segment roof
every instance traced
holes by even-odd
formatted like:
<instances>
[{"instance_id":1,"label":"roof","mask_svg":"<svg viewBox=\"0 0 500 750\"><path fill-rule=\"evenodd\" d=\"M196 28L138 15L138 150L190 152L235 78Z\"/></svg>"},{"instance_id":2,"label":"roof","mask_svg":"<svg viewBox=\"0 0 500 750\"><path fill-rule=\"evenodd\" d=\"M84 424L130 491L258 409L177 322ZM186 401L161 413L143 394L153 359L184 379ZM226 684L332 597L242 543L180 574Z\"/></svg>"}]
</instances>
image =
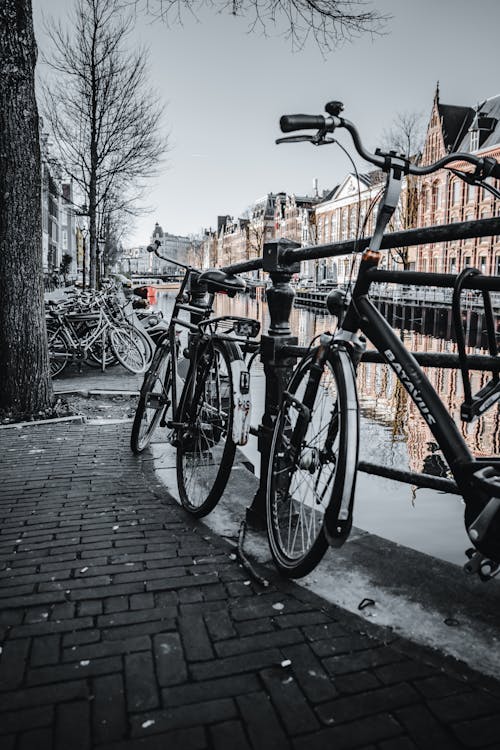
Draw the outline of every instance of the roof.
<instances>
[{"instance_id":1,"label":"roof","mask_svg":"<svg viewBox=\"0 0 500 750\"><path fill-rule=\"evenodd\" d=\"M447 105L438 103L438 109L442 125L442 129L445 147L449 151L457 150L457 145L467 133L473 118L474 112L473 108L451 105Z\"/></svg>"},{"instance_id":2,"label":"roof","mask_svg":"<svg viewBox=\"0 0 500 750\"><path fill-rule=\"evenodd\" d=\"M500 95L494 97L487 99L474 107L465 107L438 103L438 110L441 118L443 135L445 146L448 151L470 151L470 129L478 128L480 133L479 144L479 149L485 149L500 143Z\"/></svg>"}]
</instances>

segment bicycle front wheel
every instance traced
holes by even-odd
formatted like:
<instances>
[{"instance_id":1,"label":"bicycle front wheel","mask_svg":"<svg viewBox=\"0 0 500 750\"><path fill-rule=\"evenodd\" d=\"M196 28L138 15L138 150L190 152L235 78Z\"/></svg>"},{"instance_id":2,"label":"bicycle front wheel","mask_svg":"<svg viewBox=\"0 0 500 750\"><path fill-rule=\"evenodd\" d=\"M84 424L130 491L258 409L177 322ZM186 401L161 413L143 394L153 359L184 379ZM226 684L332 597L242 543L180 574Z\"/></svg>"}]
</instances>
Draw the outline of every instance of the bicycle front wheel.
<instances>
[{"instance_id":1,"label":"bicycle front wheel","mask_svg":"<svg viewBox=\"0 0 500 750\"><path fill-rule=\"evenodd\" d=\"M120 363L131 372L137 374L144 371L146 364L144 353L126 329L113 328L110 332L110 342L112 350Z\"/></svg>"},{"instance_id":2,"label":"bicycle front wheel","mask_svg":"<svg viewBox=\"0 0 500 750\"><path fill-rule=\"evenodd\" d=\"M324 529L324 516L330 504L340 503L347 493L351 503L355 485L359 436L355 373L348 353L343 350L335 350L328 357L320 374L310 369L315 357L314 351L300 363L289 384L276 420L269 462L266 501L268 538L273 558L279 570L288 577L299 578L312 571L325 554L328 544Z\"/></svg>"},{"instance_id":3,"label":"bicycle front wheel","mask_svg":"<svg viewBox=\"0 0 500 750\"><path fill-rule=\"evenodd\" d=\"M215 340L195 367L191 368L184 387L179 409L177 435L177 457L176 461L178 487L181 503L186 510L197 517L205 516L214 508L225 489L231 470L236 448L232 438L233 410L233 389L231 367L231 354L223 343Z\"/></svg>"},{"instance_id":4,"label":"bicycle front wheel","mask_svg":"<svg viewBox=\"0 0 500 750\"><path fill-rule=\"evenodd\" d=\"M148 446L158 425L166 416L170 403L171 358L169 344L160 344L156 351L150 368L145 376L134 418L131 435L131 448L134 453L139 454Z\"/></svg>"},{"instance_id":5,"label":"bicycle front wheel","mask_svg":"<svg viewBox=\"0 0 500 750\"><path fill-rule=\"evenodd\" d=\"M48 324L47 329L49 360L51 377L53 378L61 374L65 368L71 356L71 344L62 329L58 328L53 328Z\"/></svg>"}]
</instances>

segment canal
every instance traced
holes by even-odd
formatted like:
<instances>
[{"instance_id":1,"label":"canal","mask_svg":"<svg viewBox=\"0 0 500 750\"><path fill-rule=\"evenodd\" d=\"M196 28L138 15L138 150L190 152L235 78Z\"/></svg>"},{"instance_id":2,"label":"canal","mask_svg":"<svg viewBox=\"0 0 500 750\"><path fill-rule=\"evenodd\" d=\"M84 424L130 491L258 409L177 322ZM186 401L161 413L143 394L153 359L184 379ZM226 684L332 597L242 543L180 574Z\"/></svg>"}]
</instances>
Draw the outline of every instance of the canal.
<instances>
[{"instance_id":1,"label":"canal","mask_svg":"<svg viewBox=\"0 0 500 750\"><path fill-rule=\"evenodd\" d=\"M463 502L459 496L415 487L359 472L357 485L354 522L357 527L403 545L459 565L465 562L464 550L471 546L463 526ZM447 476L446 464L419 412L390 369L383 365L362 363L357 374L362 417L360 459L402 469L427 472L439 476ZM439 309L430 311L424 307L408 309L385 303L384 313L412 351L455 352L448 310ZM479 456L498 455L500 444L500 422L498 408L494 407L483 417L471 425L460 423L459 413L462 396L461 374L451 369L428 368L427 374L439 394L456 420L472 452ZM294 307L291 316L291 328L301 344L309 343L311 339L332 326L331 318L323 312L303 307ZM217 299L217 314L231 314L255 318L261 322L261 330L266 331L269 323L266 303L243 294L233 300L221 295ZM260 423L264 404L264 377L262 365L256 360L252 369L252 425ZM482 326L473 316L468 322L470 353L482 353ZM157 306L167 320L173 304L174 292L159 292ZM259 457L254 437L245 448L246 458L259 475ZM475 372L473 389L477 390L488 375Z\"/></svg>"}]
</instances>

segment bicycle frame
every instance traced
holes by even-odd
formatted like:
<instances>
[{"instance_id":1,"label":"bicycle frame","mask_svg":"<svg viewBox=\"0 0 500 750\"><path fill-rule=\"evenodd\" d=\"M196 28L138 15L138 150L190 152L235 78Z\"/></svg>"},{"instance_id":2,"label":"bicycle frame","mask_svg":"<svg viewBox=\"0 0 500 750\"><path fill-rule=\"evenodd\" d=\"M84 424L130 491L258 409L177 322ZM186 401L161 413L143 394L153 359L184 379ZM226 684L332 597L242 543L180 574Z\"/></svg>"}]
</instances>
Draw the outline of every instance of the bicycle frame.
<instances>
[{"instance_id":1,"label":"bicycle frame","mask_svg":"<svg viewBox=\"0 0 500 750\"><path fill-rule=\"evenodd\" d=\"M246 321L246 319L229 316L211 317L215 293L207 291L204 286L197 283L200 271L179 263L186 271L174 304L168 331L165 335L168 339L170 351L176 353L171 358L170 387L170 397L171 419L165 422L163 417L161 423L173 430L179 427L179 412L181 404L181 395L178 391L178 326L188 330L189 369L185 376L187 381L193 369L199 367L206 353L210 351L214 339L226 342L229 347L242 344L250 351L255 351L259 344L251 344L249 340L210 331L205 332L214 324L224 321ZM238 445L244 445L247 441L250 428L249 421L251 410L251 402L249 390L249 374L240 355L232 358L231 365L233 389L234 414L232 439ZM178 314L183 311L190 314L190 321L180 319ZM204 377L200 377L199 382L204 383Z\"/></svg>"},{"instance_id":2,"label":"bicycle frame","mask_svg":"<svg viewBox=\"0 0 500 750\"><path fill-rule=\"evenodd\" d=\"M369 266L362 262L358 278L346 316L349 316L349 328L358 329L364 333L382 355L385 361L392 369L416 405L443 452L459 489L470 474L471 464L475 461L464 440L454 420L436 392L427 376L411 352L407 350L395 332L364 291L365 286L371 283L369 276L370 270L376 266L372 262ZM349 340L344 328L333 338L336 342Z\"/></svg>"}]
</instances>

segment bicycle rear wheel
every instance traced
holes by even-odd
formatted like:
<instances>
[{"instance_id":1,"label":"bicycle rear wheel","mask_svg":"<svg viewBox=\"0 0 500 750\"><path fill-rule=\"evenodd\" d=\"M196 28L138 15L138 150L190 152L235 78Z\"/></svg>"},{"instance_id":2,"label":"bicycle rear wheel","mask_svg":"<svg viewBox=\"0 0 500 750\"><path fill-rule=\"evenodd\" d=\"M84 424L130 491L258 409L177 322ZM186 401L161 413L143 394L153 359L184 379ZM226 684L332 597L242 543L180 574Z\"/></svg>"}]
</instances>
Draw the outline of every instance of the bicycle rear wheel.
<instances>
[{"instance_id":1,"label":"bicycle rear wheel","mask_svg":"<svg viewBox=\"0 0 500 750\"><path fill-rule=\"evenodd\" d=\"M143 382L131 432L131 448L134 453L139 454L148 446L157 427L165 416L170 404L171 357L169 343L164 343L157 348L150 368L146 374Z\"/></svg>"},{"instance_id":2,"label":"bicycle rear wheel","mask_svg":"<svg viewBox=\"0 0 500 750\"><path fill-rule=\"evenodd\" d=\"M231 470L236 448L232 438L233 410L233 389L231 367L231 355L227 347L219 341L214 341L195 367L190 369L181 397L178 418L176 467L178 486L181 503L187 511L198 517L208 514L215 506L225 489Z\"/></svg>"},{"instance_id":3,"label":"bicycle rear wheel","mask_svg":"<svg viewBox=\"0 0 500 750\"><path fill-rule=\"evenodd\" d=\"M288 386L276 420L270 456L266 497L267 532L273 558L279 570L285 575L292 578L302 577L314 569L325 554L328 544L324 529L325 514L330 504L339 505L346 493L352 503L355 484L359 435L355 375L349 355L344 350L335 350L328 357L320 374L310 370L316 356L314 351L299 364ZM317 377L319 382L305 393L310 379Z\"/></svg>"},{"instance_id":4,"label":"bicycle rear wheel","mask_svg":"<svg viewBox=\"0 0 500 750\"><path fill-rule=\"evenodd\" d=\"M126 329L114 328L110 332L110 341L111 347L118 361L127 369L131 372L137 374L143 372L146 366L144 354L140 347Z\"/></svg>"}]
</instances>

